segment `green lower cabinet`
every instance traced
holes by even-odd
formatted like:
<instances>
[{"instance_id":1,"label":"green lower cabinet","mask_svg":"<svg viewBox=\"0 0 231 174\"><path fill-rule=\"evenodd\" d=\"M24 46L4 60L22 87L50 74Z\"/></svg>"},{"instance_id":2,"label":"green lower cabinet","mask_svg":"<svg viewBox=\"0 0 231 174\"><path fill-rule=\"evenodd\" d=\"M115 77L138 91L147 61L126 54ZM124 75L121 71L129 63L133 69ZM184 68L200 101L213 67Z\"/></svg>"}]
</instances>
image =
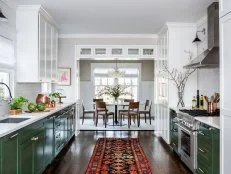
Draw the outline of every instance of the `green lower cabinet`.
<instances>
[{"instance_id":1,"label":"green lower cabinet","mask_svg":"<svg viewBox=\"0 0 231 174\"><path fill-rule=\"evenodd\" d=\"M20 160L19 167L19 174L29 174L33 173L33 144L30 138L29 140L23 143L19 146L19 157L20 155L19 162Z\"/></svg>"},{"instance_id":2,"label":"green lower cabinet","mask_svg":"<svg viewBox=\"0 0 231 174\"><path fill-rule=\"evenodd\" d=\"M219 137L219 130L202 123L200 123L199 127L199 131L197 137L197 168L196 173L199 174L219 174L219 149L220 138Z\"/></svg>"},{"instance_id":3,"label":"green lower cabinet","mask_svg":"<svg viewBox=\"0 0 231 174\"><path fill-rule=\"evenodd\" d=\"M34 153L33 157L35 158L33 158L34 174L39 174L43 172L45 168L43 167L45 167L44 160L44 144L45 134L45 130L46 129L42 130L39 134L35 135L35 141L33 143L33 155Z\"/></svg>"},{"instance_id":4,"label":"green lower cabinet","mask_svg":"<svg viewBox=\"0 0 231 174\"><path fill-rule=\"evenodd\" d=\"M27 136L27 139L25 139L21 138L24 140L19 146L19 174L38 174L42 173L45 167L44 156L44 147L45 131L45 127L43 126L41 127L39 127L38 130L31 132L30 136ZM23 133L25 134L23 130L22 131L22 135Z\"/></svg>"},{"instance_id":5,"label":"green lower cabinet","mask_svg":"<svg viewBox=\"0 0 231 174\"><path fill-rule=\"evenodd\" d=\"M44 154L45 166L49 164L53 160L54 156L54 120L53 116L46 118L45 129L45 137L44 150Z\"/></svg>"},{"instance_id":6,"label":"green lower cabinet","mask_svg":"<svg viewBox=\"0 0 231 174\"><path fill-rule=\"evenodd\" d=\"M2 163L2 169L1 173L4 174L17 174L18 172L18 151L19 137L19 133L17 132L15 133L13 133L2 138L2 147L1 151Z\"/></svg>"}]
</instances>

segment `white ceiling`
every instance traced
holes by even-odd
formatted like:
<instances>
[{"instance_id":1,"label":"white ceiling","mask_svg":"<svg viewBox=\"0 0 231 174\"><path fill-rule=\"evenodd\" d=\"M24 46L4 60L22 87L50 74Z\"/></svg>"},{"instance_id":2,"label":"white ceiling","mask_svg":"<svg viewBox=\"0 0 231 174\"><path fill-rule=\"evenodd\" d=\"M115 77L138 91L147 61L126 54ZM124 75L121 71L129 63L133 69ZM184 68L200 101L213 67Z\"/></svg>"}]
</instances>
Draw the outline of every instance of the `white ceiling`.
<instances>
[{"instance_id":1,"label":"white ceiling","mask_svg":"<svg viewBox=\"0 0 231 174\"><path fill-rule=\"evenodd\" d=\"M60 33L67 34L152 34L158 32L165 22L195 22L206 14L206 8L215 0L13 0L18 4L28 5L35 4L41 4L51 15L59 26Z\"/></svg>"}]
</instances>

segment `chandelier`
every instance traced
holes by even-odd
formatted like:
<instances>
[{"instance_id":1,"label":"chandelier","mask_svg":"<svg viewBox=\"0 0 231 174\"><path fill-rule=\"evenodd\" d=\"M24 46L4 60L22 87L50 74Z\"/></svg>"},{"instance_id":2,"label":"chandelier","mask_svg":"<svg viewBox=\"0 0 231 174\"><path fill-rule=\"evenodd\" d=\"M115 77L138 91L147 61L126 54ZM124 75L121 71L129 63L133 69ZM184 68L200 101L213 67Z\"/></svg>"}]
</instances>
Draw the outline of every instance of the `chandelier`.
<instances>
[{"instance_id":1,"label":"chandelier","mask_svg":"<svg viewBox=\"0 0 231 174\"><path fill-rule=\"evenodd\" d=\"M109 71L108 74L109 77L118 78L124 77L125 75L125 71L121 71L118 69L117 60L116 58L116 60L115 67L113 71Z\"/></svg>"}]
</instances>

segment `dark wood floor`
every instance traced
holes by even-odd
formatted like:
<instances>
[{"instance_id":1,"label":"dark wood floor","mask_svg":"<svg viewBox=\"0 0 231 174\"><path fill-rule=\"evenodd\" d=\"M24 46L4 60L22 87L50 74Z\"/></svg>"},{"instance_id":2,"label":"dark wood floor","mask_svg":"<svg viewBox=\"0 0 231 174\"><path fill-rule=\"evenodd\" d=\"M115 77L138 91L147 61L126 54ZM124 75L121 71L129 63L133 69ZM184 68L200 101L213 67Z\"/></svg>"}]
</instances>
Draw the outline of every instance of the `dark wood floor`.
<instances>
[{"instance_id":1,"label":"dark wood floor","mask_svg":"<svg viewBox=\"0 0 231 174\"><path fill-rule=\"evenodd\" d=\"M120 137L122 138L127 137L131 137L135 138L139 136L140 142L147 157L149 161L153 174L192 174L182 163L175 153L173 153L167 145L159 138L154 135L153 131L138 131L140 132L134 131L82 131L73 141L66 149L58 159L47 169L45 173L48 174L84 174L93 151L96 141L100 137Z\"/></svg>"}]
</instances>

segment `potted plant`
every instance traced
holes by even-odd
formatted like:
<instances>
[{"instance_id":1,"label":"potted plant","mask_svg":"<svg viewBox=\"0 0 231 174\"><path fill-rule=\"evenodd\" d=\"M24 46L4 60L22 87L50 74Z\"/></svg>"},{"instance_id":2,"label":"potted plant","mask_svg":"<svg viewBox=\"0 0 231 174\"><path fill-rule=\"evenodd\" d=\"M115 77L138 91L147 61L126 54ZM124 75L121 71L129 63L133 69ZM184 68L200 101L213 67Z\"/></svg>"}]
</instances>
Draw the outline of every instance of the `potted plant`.
<instances>
[{"instance_id":1,"label":"potted plant","mask_svg":"<svg viewBox=\"0 0 231 174\"><path fill-rule=\"evenodd\" d=\"M55 98L59 98L61 95L61 93L59 92L53 92L49 94L49 96L51 99L51 107L56 107L56 103Z\"/></svg>"},{"instance_id":2,"label":"potted plant","mask_svg":"<svg viewBox=\"0 0 231 174\"><path fill-rule=\"evenodd\" d=\"M22 113L22 108L28 101L29 100L21 96L13 98L10 104L10 109L9 114L12 115L16 115Z\"/></svg>"}]
</instances>

